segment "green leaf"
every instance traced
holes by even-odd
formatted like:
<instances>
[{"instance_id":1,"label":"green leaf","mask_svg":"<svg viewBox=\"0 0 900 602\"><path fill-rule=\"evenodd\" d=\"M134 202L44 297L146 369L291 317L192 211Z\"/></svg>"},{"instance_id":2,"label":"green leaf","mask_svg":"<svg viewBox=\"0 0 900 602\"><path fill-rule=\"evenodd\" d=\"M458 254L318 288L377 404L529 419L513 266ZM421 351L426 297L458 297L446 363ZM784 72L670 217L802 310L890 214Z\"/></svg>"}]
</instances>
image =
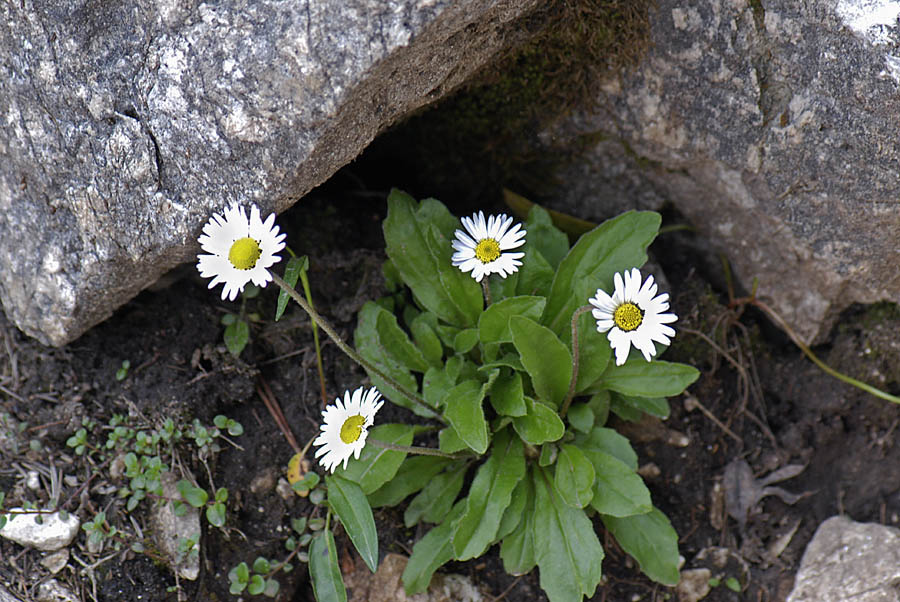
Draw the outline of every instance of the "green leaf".
<instances>
[{"instance_id":1,"label":"green leaf","mask_svg":"<svg viewBox=\"0 0 900 602\"><path fill-rule=\"evenodd\" d=\"M249 341L249 326L247 322L243 320L238 320L226 327L224 334L224 341L227 349L235 357L239 356Z\"/></svg>"},{"instance_id":2,"label":"green leaf","mask_svg":"<svg viewBox=\"0 0 900 602\"><path fill-rule=\"evenodd\" d=\"M441 566L453 558L453 549L451 537L453 526L456 518L460 516L465 509L465 501L461 500L455 504L444 522L432 529L413 546L413 552L402 575L405 590L408 595L424 592L429 586L433 573Z\"/></svg>"},{"instance_id":3,"label":"green leaf","mask_svg":"<svg viewBox=\"0 0 900 602\"><path fill-rule=\"evenodd\" d=\"M423 373L428 369L429 365L419 348L415 346L406 333L400 327L395 316L391 313L376 305L378 312L376 324L380 344L397 362L411 370Z\"/></svg>"},{"instance_id":4,"label":"green leaf","mask_svg":"<svg viewBox=\"0 0 900 602\"><path fill-rule=\"evenodd\" d=\"M602 576L601 565L604 552L591 523L583 510L569 506L557 495L545 469L535 468L534 473L535 497L535 515L533 528L535 553L540 575L540 584L551 602L575 601L592 596Z\"/></svg>"},{"instance_id":5,"label":"green leaf","mask_svg":"<svg viewBox=\"0 0 900 602\"><path fill-rule=\"evenodd\" d=\"M465 442L462 440L452 426L448 426L439 432L439 450L445 453L455 453L460 451L469 449Z\"/></svg>"},{"instance_id":6,"label":"green leaf","mask_svg":"<svg viewBox=\"0 0 900 602\"><path fill-rule=\"evenodd\" d=\"M579 362L579 371L576 386L576 393L581 393L598 381L607 369L610 361L612 350L606 335L596 332L596 322L591 313L587 312L579 317L578 322Z\"/></svg>"},{"instance_id":7,"label":"green leaf","mask_svg":"<svg viewBox=\"0 0 900 602\"><path fill-rule=\"evenodd\" d=\"M271 578L266 580L266 585L263 594L267 597L273 598L277 595L280 588L280 583L276 580Z\"/></svg>"},{"instance_id":8,"label":"green leaf","mask_svg":"<svg viewBox=\"0 0 900 602\"><path fill-rule=\"evenodd\" d=\"M454 343L453 347L456 352L462 354L468 353L479 342L479 331L475 328L470 328L459 331L454 339Z\"/></svg>"},{"instance_id":9,"label":"green leaf","mask_svg":"<svg viewBox=\"0 0 900 602\"><path fill-rule=\"evenodd\" d=\"M412 499L404 514L404 524L410 528L421 520L426 522L437 523L445 519L462 487L467 468L466 463L462 463L439 474L427 483L420 493Z\"/></svg>"},{"instance_id":10,"label":"green leaf","mask_svg":"<svg viewBox=\"0 0 900 602\"><path fill-rule=\"evenodd\" d=\"M206 491L200 488L193 486L188 480L181 480L176 485L177 489L187 503L196 508L199 508L205 505L208 499L208 495Z\"/></svg>"},{"instance_id":11,"label":"green leaf","mask_svg":"<svg viewBox=\"0 0 900 602\"><path fill-rule=\"evenodd\" d=\"M566 397L572 375L572 357L570 351L551 330L530 319L514 315L509 321L513 343L520 355L523 365L530 376L536 393L541 400L558 406Z\"/></svg>"},{"instance_id":12,"label":"green leaf","mask_svg":"<svg viewBox=\"0 0 900 602\"><path fill-rule=\"evenodd\" d=\"M524 441L532 445L539 445L545 442L559 440L565 432L565 426L555 410L546 405L526 397L527 415L513 419L513 425L515 430Z\"/></svg>"},{"instance_id":13,"label":"green leaf","mask_svg":"<svg viewBox=\"0 0 900 602\"><path fill-rule=\"evenodd\" d=\"M235 581L242 584L246 584L249 580L249 568L245 561L239 564L230 571L228 576L231 581Z\"/></svg>"},{"instance_id":14,"label":"green leaf","mask_svg":"<svg viewBox=\"0 0 900 602\"><path fill-rule=\"evenodd\" d=\"M559 454L556 464L554 482L557 492L567 505L577 508L584 508L591 500L594 494L593 490L595 475L594 467L591 462L578 447L564 443L560 448Z\"/></svg>"},{"instance_id":15,"label":"green leaf","mask_svg":"<svg viewBox=\"0 0 900 602\"><path fill-rule=\"evenodd\" d=\"M537 205L533 205L524 226L527 232L528 245L539 251L553 269L556 269L569 250L569 244L568 237L554 225L548 211Z\"/></svg>"},{"instance_id":16,"label":"green leaf","mask_svg":"<svg viewBox=\"0 0 900 602\"><path fill-rule=\"evenodd\" d=\"M504 537L501 545L500 554L505 571L513 575L522 575L532 570L536 564L534 544L534 515L535 497L533 480L531 476L526 476L518 485L514 495L524 498L524 504L519 522L509 534ZM512 504L507 510L511 512Z\"/></svg>"},{"instance_id":17,"label":"green leaf","mask_svg":"<svg viewBox=\"0 0 900 602\"><path fill-rule=\"evenodd\" d=\"M227 501L228 497L228 491L226 487L221 487L216 490L215 497L215 502L223 502Z\"/></svg>"},{"instance_id":18,"label":"green leaf","mask_svg":"<svg viewBox=\"0 0 900 602\"><path fill-rule=\"evenodd\" d=\"M498 367L508 367L517 372L524 372L525 369L517 355L512 353L509 353L493 361L484 364L478 368L479 373L492 370Z\"/></svg>"},{"instance_id":19,"label":"green leaf","mask_svg":"<svg viewBox=\"0 0 900 602\"><path fill-rule=\"evenodd\" d=\"M422 391L424 400L430 405L436 408L442 406L445 399L451 388L455 385L455 381L452 376L446 368L431 367L426 372L423 379Z\"/></svg>"},{"instance_id":20,"label":"green leaf","mask_svg":"<svg viewBox=\"0 0 900 602\"><path fill-rule=\"evenodd\" d=\"M309 266L309 262L306 255L301 257L293 257L289 259L286 265L283 279L291 288L295 288L301 272L307 270ZM279 288L275 318L276 323L281 318L286 308L290 297L287 292Z\"/></svg>"},{"instance_id":21,"label":"green leaf","mask_svg":"<svg viewBox=\"0 0 900 602\"><path fill-rule=\"evenodd\" d=\"M535 321L539 319L547 300L542 297L528 296L516 296L491 304L481 315L478 322L479 337L482 343L505 342L512 342L512 336L509 326L509 321L512 316L520 316L530 318Z\"/></svg>"},{"instance_id":22,"label":"green leaf","mask_svg":"<svg viewBox=\"0 0 900 602\"><path fill-rule=\"evenodd\" d=\"M568 341L571 316L578 307L586 304L595 293L597 288L612 290L614 273L628 268L641 266L647 261L646 249L657 234L661 219L658 213L631 211L605 222L582 236L561 262L555 276L541 322L563 338Z\"/></svg>"},{"instance_id":23,"label":"green leaf","mask_svg":"<svg viewBox=\"0 0 900 602\"><path fill-rule=\"evenodd\" d=\"M495 435L488 460L478 468L467 498L466 511L458 521L453 536L454 557L459 560L466 560L482 555L494 540L504 512L510 503L512 491L525 474L524 446L518 437L510 436L509 429L504 429Z\"/></svg>"},{"instance_id":24,"label":"green leaf","mask_svg":"<svg viewBox=\"0 0 900 602\"><path fill-rule=\"evenodd\" d=\"M393 478L367 497L371 508L397 505L408 496L420 490L450 463L450 459L432 456L413 456L406 459Z\"/></svg>"},{"instance_id":25,"label":"green leaf","mask_svg":"<svg viewBox=\"0 0 900 602\"><path fill-rule=\"evenodd\" d=\"M439 201L427 199L418 204L407 194L393 189L388 198L388 215L383 224L387 255L422 306L450 324L463 327L471 327L475 325L483 307L482 288L468 275L463 273L451 263L453 232L460 224Z\"/></svg>"},{"instance_id":26,"label":"green leaf","mask_svg":"<svg viewBox=\"0 0 900 602\"><path fill-rule=\"evenodd\" d=\"M366 564L374 574L376 570L378 561L378 545L377 534L373 514L365 495L359 485L338 476L332 477L326 476L326 480L329 504L341 521L351 541Z\"/></svg>"},{"instance_id":27,"label":"green leaf","mask_svg":"<svg viewBox=\"0 0 900 602\"><path fill-rule=\"evenodd\" d=\"M523 416L527 414L527 407L524 398L522 379L520 373L504 369L502 374L498 377L491 387L490 398L491 405L498 414L508 416Z\"/></svg>"},{"instance_id":28,"label":"green leaf","mask_svg":"<svg viewBox=\"0 0 900 602\"><path fill-rule=\"evenodd\" d=\"M588 457L596 467L599 462L594 462L593 453L600 452L611 455L622 462L634 472L638 467L638 458L628 439L612 429L597 426L588 436L578 435L574 442Z\"/></svg>"},{"instance_id":29,"label":"green leaf","mask_svg":"<svg viewBox=\"0 0 900 602\"><path fill-rule=\"evenodd\" d=\"M670 407L666 398L662 397L653 398L637 397L619 394L615 394L614 397L619 399L622 403L642 412L663 419L668 418L670 411Z\"/></svg>"},{"instance_id":30,"label":"green leaf","mask_svg":"<svg viewBox=\"0 0 900 602\"><path fill-rule=\"evenodd\" d=\"M522 260L523 264L517 274L518 278L516 289L517 295L534 295L546 298L549 293L554 276L554 269L539 251L526 246Z\"/></svg>"},{"instance_id":31,"label":"green leaf","mask_svg":"<svg viewBox=\"0 0 900 602\"><path fill-rule=\"evenodd\" d=\"M393 478L406 456L405 452L394 451L368 444L363 449L358 460L351 460L346 469L339 467L335 470L334 474L359 484L364 493L368 494L373 492ZM368 437L389 443L404 446L411 445L415 432L421 427L402 424L384 424L370 429Z\"/></svg>"},{"instance_id":32,"label":"green leaf","mask_svg":"<svg viewBox=\"0 0 900 602\"><path fill-rule=\"evenodd\" d=\"M497 529L496 539L501 540L514 531L521 521L528 497L531 493L530 481L529 477L520 479L512 493L510 504L505 509L499 525Z\"/></svg>"},{"instance_id":33,"label":"green leaf","mask_svg":"<svg viewBox=\"0 0 900 602\"><path fill-rule=\"evenodd\" d=\"M412 391L417 390L417 384L408 366L404 365L392 352L381 339L378 327L379 316L383 314L392 315L373 302L367 302L357 315L357 327L354 333L354 338L357 350L365 359L374 364L383 372L407 390ZM396 404L406 408L421 416L431 417L427 410L412 402L404 395L373 372L367 372L373 383L383 395Z\"/></svg>"},{"instance_id":34,"label":"green leaf","mask_svg":"<svg viewBox=\"0 0 900 602\"><path fill-rule=\"evenodd\" d=\"M621 419L630 422L639 422L643 417L643 412L637 408L627 403L618 395L612 395L610 403L610 411L612 412Z\"/></svg>"},{"instance_id":35,"label":"green leaf","mask_svg":"<svg viewBox=\"0 0 900 602\"><path fill-rule=\"evenodd\" d=\"M255 560L252 567L254 572L259 573L264 575L269 573L271 569L271 565L268 559L259 555Z\"/></svg>"},{"instance_id":36,"label":"green leaf","mask_svg":"<svg viewBox=\"0 0 900 602\"><path fill-rule=\"evenodd\" d=\"M610 365L601 378L600 384L603 388L623 394L627 396L650 398L675 396L683 393L687 386L696 381L700 373L696 368L683 364L656 360L648 362L641 357L632 356L621 366Z\"/></svg>"},{"instance_id":37,"label":"green leaf","mask_svg":"<svg viewBox=\"0 0 900 602\"><path fill-rule=\"evenodd\" d=\"M594 415L594 422L596 426L601 427L605 425L608 419L610 408L610 400L611 396L609 392L604 390L593 394L586 404L592 411Z\"/></svg>"},{"instance_id":38,"label":"green leaf","mask_svg":"<svg viewBox=\"0 0 900 602\"><path fill-rule=\"evenodd\" d=\"M487 450L488 444L487 424L485 420L482 404L485 392L480 381L468 380L457 385L449 391L445 401L446 408L444 414L450 424L462 440L473 450L478 454L482 454Z\"/></svg>"},{"instance_id":39,"label":"green leaf","mask_svg":"<svg viewBox=\"0 0 900 602\"><path fill-rule=\"evenodd\" d=\"M262 594L265 588L265 580L261 575L255 574L251 578L251 579L247 589L249 595L257 595Z\"/></svg>"},{"instance_id":40,"label":"green leaf","mask_svg":"<svg viewBox=\"0 0 900 602\"><path fill-rule=\"evenodd\" d=\"M601 514L622 517L647 513L652 510L651 496L641 477L630 467L620 460L602 451L593 450L587 454L596 472L596 480L594 486L594 495L590 505Z\"/></svg>"},{"instance_id":41,"label":"green leaf","mask_svg":"<svg viewBox=\"0 0 900 602\"><path fill-rule=\"evenodd\" d=\"M678 569L679 554L678 549L678 537L667 517L654 507L649 513L619 518L605 515L601 516L605 526L615 537L620 546L638 562L644 574L653 580L665 585L673 586L677 584L680 577Z\"/></svg>"},{"instance_id":42,"label":"green leaf","mask_svg":"<svg viewBox=\"0 0 900 602\"><path fill-rule=\"evenodd\" d=\"M206 517L211 526L218 527L223 527L226 521L226 511L224 503L216 502L206 508Z\"/></svg>"},{"instance_id":43,"label":"green leaf","mask_svg":"<svg viewBox=\"0 0 900 602\"><path fill-rule=\"evenodd\" d=\"M346 590L340 572L334 538L330 530L325 530L321 533L316 535L311 541L308 554L310 575L316 602L347 602Z\"/></svg>"},{"instance_id":44,"label":"green leaf","mask_svg":"<svg viewBox=\"0 0 900 602\"><path fill-rule=\"evenodd\" d=\"M588 404L584 403L577 403L570 406L567 416L569 422L575 430L579 431L586 434L590 433L593 429L595 416L594 412Z\"/></svg>"},{"instance_id":45,"label":"green leaf","mask_svg":"<svg viewBox=\"0 0 900 602\"><path fill-rule=\"evenodd\" d=\"M434 319L434 315L427 313L420 313L410 322L410 329L416 346L421 350L422 354L427 361L434 366L440 368L442 365L443 347L431 323Z\"/></svg>"}]
</instances>

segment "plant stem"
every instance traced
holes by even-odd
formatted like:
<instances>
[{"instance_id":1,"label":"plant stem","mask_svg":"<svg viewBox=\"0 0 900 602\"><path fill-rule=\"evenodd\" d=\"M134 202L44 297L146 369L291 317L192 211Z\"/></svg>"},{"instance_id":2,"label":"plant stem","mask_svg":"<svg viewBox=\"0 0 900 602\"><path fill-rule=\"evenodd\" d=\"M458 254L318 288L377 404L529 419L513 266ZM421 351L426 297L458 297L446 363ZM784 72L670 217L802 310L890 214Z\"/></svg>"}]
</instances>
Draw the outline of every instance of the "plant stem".
<instances>
[{"instance_id":1,"label":"plant stem","mask_svg":"<svg viewBox=\"0 0 900 602\"><path fill-rule=\"evenodd\" d=\"M413 454L435 456L443 457L453 459L457 459L466 457L470 457L470 454L463 452L454 454L443 452L433 448L413 446L403 446L375 439L367 439L367 443L371 443L376 446L384 449Z\"/></svg>"},{"instance_id":2,"label":"plant stem","mask_svg":"<svg viewBox=\"0 0 900 602\"><path fill-rule=\"evenodd\" d=\"M316 354L320 385L321 394L323 406L327 405L328 401L325 384L324 371L317 326L314 320L312 322L312 329ZM310 307L314 308L308 279L306 270L300 270L300 277L305 295Z\"/></svg>"},{"instance_id":3,"label":"plant stem","mask_svg":"<svg viewBox=\"0 0 900 602\"><path fill-rule=\"evenodd\" d=\"M287 293L294 301L300 305L315 322L345 354L369 372L376 375L408 399L427 410L434 419L446 424L445 420L430 406L424 400L412 393L363 357L351 347L345 343L331 325L298 294L296 290L275 273L270 271L273 281Z\"/></svg>"},{"instance_id":4,"label":"plant stem","mask_svg":"<svg viewBox=\"0 0 900 602\"><path fill-rule=\"evenodd\" d=\"M786 322L772 309L754 297L736 300L731 304L738 304L747 303L755 306L762 310L782 328L807 357L823 371L835 378L869 393L879 398L900 405L900 397L894 396L875 387L846 375L835 370L820 360L811 350L808 346L804 344Z\"/></svg>"},{"instance_id":5,"label":"plant stem","mask_svg":"<svg viewBox=\"0 0 900 602\"><path fill-rule=\"evenodd\" d=\"M579 350L577 326L578 319L585 313L592 310L592 306L588 304L577 309L573 314L571 322L572 353L573 361L573 369L568 392L560 412L560 417L564 419L574 397L579 368Z\"/></svg>"},{"instance_id":6,"label":"plant stem","mask_svg":"<svg viewBox=\"0 0 900 602\"><path fill-rule=\"evenodd\" d=\"M488 282L489 276L483 278L481 282L484 294L486 305L487 308L491 305L492 301L489 284Z\"/></svg>"}]
</instances>

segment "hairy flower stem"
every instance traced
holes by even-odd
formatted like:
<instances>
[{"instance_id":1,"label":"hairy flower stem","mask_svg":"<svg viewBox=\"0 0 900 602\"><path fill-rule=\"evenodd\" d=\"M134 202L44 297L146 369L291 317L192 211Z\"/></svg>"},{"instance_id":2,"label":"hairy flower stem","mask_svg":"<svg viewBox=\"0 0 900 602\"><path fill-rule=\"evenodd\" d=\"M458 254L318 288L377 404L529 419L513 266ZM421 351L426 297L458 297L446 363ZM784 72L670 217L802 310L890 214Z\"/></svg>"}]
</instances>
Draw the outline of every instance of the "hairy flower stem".
<instances>
[{"instance_id":1,"label":"hairy flower stem","mask_svg":"<svg viewBox=\"0 0 900 602\"><path fill-rule=\"evenodd\" d=\"M345 354L369 372L373 373L383 380L390 386L399 392L412 402L428 410L430 416L443 423L447 422L438 414L423 399L408 391L393 379L363 357L351 347L343 341L336 331L316 310L311 307L301 295L278 275L270 271L273 281L287 293L295 302L299 304L316 323Z\"/></svg>"},{"instance_id":2,"label":"hairy flower stem","mask_svg":"<svg viewBox=\"0 0 900 602\"><path fill-rule=\"evenodd\" d=\"M484 294L486 305L487 308L491 305L492 301L488 280L489 276L484 278L483 278L481 282Z\"/></svg>"},{"instance_id":3,"label":"hairy flower stem","mask_svg":"<svg viewBox=\"0 0 900 602\"><path fill-rule=\"evenodd\" d=\"M472 456L471 454L463 452L453 454L444 452L433 448L413 446L404 446L369 438L367 442L383 449L413 454L435 456L443 457L453 459L458 459Z\"/></svg>"},{"instance_id":4,"label":"hairy flower stem","mask_svg":"<svg viewBox=\"0 0 900 602\"><path fill-rule=\"evenodd\" d=\"M579 350L577 326L578 319L585 313L592 310L592 305L584 305L576 310L573 314L571 322L572 355L573 359L573 370L568 392L560 412L560 417L564 419L574 397L579 368Z\"/></svg>"}]
</instances>

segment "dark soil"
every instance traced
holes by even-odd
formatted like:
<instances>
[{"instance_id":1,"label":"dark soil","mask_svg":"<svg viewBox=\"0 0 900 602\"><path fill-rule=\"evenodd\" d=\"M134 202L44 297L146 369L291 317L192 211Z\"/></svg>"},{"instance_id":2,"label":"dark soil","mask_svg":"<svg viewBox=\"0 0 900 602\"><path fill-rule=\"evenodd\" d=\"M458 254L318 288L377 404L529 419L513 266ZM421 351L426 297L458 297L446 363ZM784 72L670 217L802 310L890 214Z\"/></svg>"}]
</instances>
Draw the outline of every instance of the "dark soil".
<instances>
[{"instance_id":1,"label":"dark soil","mask_svg":"<svg viewBox=\"0 0 900 602\"><path fill-rule=\"evenodd\" d=\"M900 451L892 442L898 419L896 407L842 384L821 372L754 310L738 314L726 307L727 295L710 284L721 276L703 272L709 256L695 236L674 233L663 235L653 248L667 277L682 330L666 358L694 363L704 374L689 392L723 427L680 399L672 399L672 415L663 425L617 423L636 443L656 503L670 518L679 534L686 568L707 567L722 580L737 577L744 591L737 595L721 584L706 600L784 600L803 551L819 522L839 512L858 520L897 524L900 511ZM105 322L62 350L43 347L2 321L5 347L0 364L3 412L27 426L16 438L18 449L3 447L0 487L7 492L7 506L45 494L22 489L21 469L54 465L73 478L62 484L60 500L85 521L104 508L111 523L134 537L115 489L124 484L98 469L88 488L79 490L94 469L65 445L85 416L104 426L116 412L133 422L157 425L166 417L209 424L217 413L239 420L246 431L210 461L214 482L229 489L227 532L204 527L200 580L179 583L188 600L229 600L227 571L260 555L277 561L288 557L284 545L292 518L317 515L308 500L278 494L274 487L293 451L262 403L257 390L263 380L270 386L301 446L316 433L321 405L310 327L300 311L291 308L280 322L270 322L276 297L273 287L248 303L246 310L264 317L252 327L251 343L236 360L223 347L221 315L241 309L211 293L189 265L151 292L147 290ZM366 300L380 296L384 203L336 187L321 189L279 220L295 250L310 255L314 302L349 340L356 310ZM73 558L57 578L71 586L85 600L176 600L175 579L157 555L112 550L90 553L81 534L72 548ZM849 310L819 354L835 368L896 392L900 362L895 337L900 317L889 305ZM809 494L792 506L773 496L753 503L745 526L725 513L723 474L728 464L742 457L758 477L791 463L807 466L801 474L780 484L789 492ZM663 600L675 594L643 578L607 535L606 579L593 600ZM543 600L535 573L518 580L504 573L495 549L480 560L448 566L449 570L471 576L495 597L505 591L508 600ZM39 563L42 555L0 539L0 580L25 600L33 600L35 585L50 575ZM329 342L322 344L329 397L364 383L364 375ZM424 530L405 530L399 510L377 511L382 553L407 552ZM304 564L280 577L279 600L311 600ZM367 570L354 556L346 539L338 538L345 570ZM185 454L183 467L207 487L203 464ZM706 333L743 368L737 369L690 329ZM728 563L720 569L709 560L710 548L726 548ZM126 358L133 366L121 383L114 375ZM688 437L686 447L672 446L673 430ZM133 514L143 524L150 501ZM92 577L74 557L87 564L97 564Z\"/></svg>"},{"instance_id":2,"label":"dark soil","mask_svg":"<svg viewBox=\"0 0 900 602\"><path fill-rule=\"evenodd\" d=\"M267 383L301 446L316 434L322 407L310 324L299 309L290 307L282 320L274 324L275 287L247 302L246 313L261 316L252 326L251 342L238 359L225 351L220 320L225 313L240 311L240 303L221 302L191 266L183 266L74 343L60 349L45 348L0 319L0 417L0 490L7 491L7 508L25 501L47 502L47 483L36 492L24 488L22 474L36 467L56 467L66 476L60 485L59 502L86 522L105 509L109 523L124 532L122 551L115 553L113 538L101 552L87 550L85 533L77 538L67 567L56 576L86 601L177 600L176 584L186 600L230 600L228 573L236 564L264 556L277 562L289 557L284 545L292 518L323 516L308 500L275 491L293 451L265 407L257 391ZM820 521L841 512L856 520L896 524L900 510L900 450L894 443L898 408L837 381L820 371L755 309L730 308L717 259L694 234L675 232L663 235L652 249L668 280L681 331L665 358L690 363L703 371L687 397L671 400L672 414L665 423L614 423L635 441L655 502L670 518L679 535L686 568L708 567L723 582L706 600L785 600L804 549ZM91 460L75 455L65 442L88 417L101 433L114 414L123 414L130 424L158 427L167 416L186 426L195 418L208 425L218 413L240 421L246 431L208 461L215 487L229 488L227 531L204 527L200 579L176 582L146 533L150 500L143 501L130 520L116 491L128 479L112 477L97 453ZM356 310L367 300L382 295L380 268L384 257L380 223L384 216L386 191L361 190L345 171L278 219L296 253L310 256L314 303L347 340L351 340ZM899 314L891 305L847 310L827 342L814 350L833 367L897 394L900 383ZM674 591L647 581L597 522L606 549L605 580L592 600L675 600ZM519 579L504 574L496 548L479 560L449 565L446 570L471 576L488 594L511 600L544 601L535 572ZM743 458L758 478L792 463L806 466L798 476L777 484L792 493L807 495L792 505L772 496L756 500L722 482L726 465ZM37 585L51 576L40 564L43 555L0 538L0 582L25 601L35 600ZM323 338L326 385L329 398L365 383L365 374ZM382 553L407 553L425 530L403 528L401 509L376 511ZM305 564L294 561L294 571L279 574L279 600L312 600ZM210 489L206 470L188 444L180 451L181 469ZM745 525L729 516L723 503L727 492L751 500ZM343 571L366 570L343 535L337 536ZM144 531L146 554L127 551L140 526ZM723 584L729 576L737 579L743 592L735 594ZM404 420L406 412L392 407L384 419ZM115 374L126 358L132 366L121 382ZM717 350L692 330L704 333L717 344ZM666 222L679 223L679 215L670 213ZM457 215L463 210L443 199ZM725 565L713 562L717 550ZM680 432L688 443L677 447Z\"/></svg>"}]
</instances>

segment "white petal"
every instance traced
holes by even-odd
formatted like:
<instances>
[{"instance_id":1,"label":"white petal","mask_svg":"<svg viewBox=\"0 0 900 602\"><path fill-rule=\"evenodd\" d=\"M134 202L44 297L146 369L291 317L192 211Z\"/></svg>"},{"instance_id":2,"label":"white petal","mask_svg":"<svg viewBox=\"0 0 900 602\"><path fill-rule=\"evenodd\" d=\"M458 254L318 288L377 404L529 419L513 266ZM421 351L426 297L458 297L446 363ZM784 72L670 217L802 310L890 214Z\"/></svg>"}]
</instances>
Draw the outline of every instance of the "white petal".
<instances>
[{"instance_id":1,"label":"white petal","mask_svg":"<svg viewBox=\"0 0 900 602\"><path fill-rule=\"evenodd\" d=\"M631 343L627 334L616 327L612 329L607 333L607 337L611 344L611 346L615 353L617 366L624 364L629 354Z\"/></svg>"}]
</instances>

